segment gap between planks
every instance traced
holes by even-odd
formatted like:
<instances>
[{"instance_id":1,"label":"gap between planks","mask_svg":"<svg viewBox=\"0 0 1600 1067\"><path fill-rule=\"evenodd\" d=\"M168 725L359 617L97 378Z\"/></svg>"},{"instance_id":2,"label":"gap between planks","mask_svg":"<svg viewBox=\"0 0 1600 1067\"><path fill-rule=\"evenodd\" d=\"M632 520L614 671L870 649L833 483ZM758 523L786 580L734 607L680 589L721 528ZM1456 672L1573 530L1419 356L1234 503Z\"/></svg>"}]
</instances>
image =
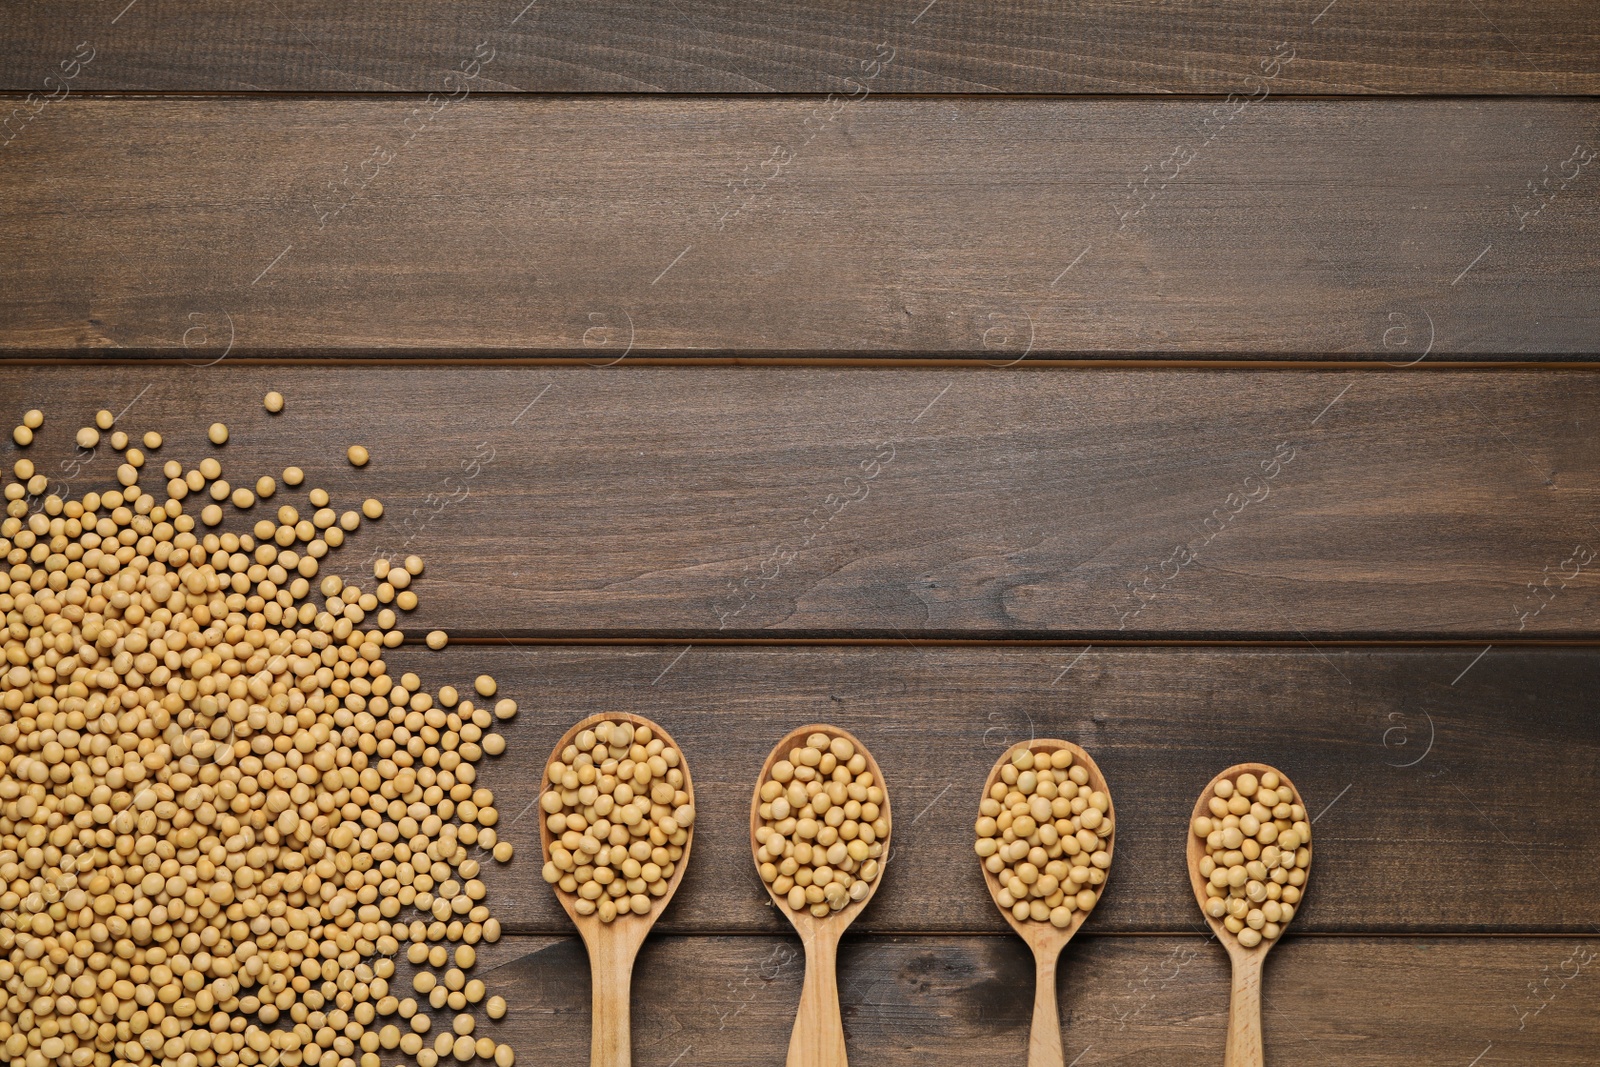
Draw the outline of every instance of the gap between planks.
<instances>
[{"instance_id":1,"label":"gap between planks","mask_svg":"<svg viewBox=\"0 0 1600 1067\"><path fill-rule=\"evenodd\" d=\"M1358 359L1330 359L1262 357L1258 359L1139 356L1039 357L999 366L993 361L975 357L909 355L905 356L839 357L791 355L629 355L623 361L595 364L592 354L581 356L476 355L449 358L433 350L413 356L391 352L376 355L230 356L228 366L304 368L415 368L419 369L480 367L581 368L612 370L639 368L819 368L918 370L1063 371L1163 371L1226 370L1292 372L1341 371L1371 373L1459 372L1506 373L1543 372L1600 373L1600 353L1576 353L1563 360L1443 360L1395 365L1376 355ZM0 370L58 367L194 367L180 354L127 352L120 356L40 354L0 350Z\"/></svg>"},{"instance_id":2,"label":"gap between planks","mask_svg":"<svg viewBox=\"0 0 1600 1067\"><path fill-rule=\"evenodd\" d=\"M1533 940L1571 941L1595 936L1591 931L1481 931L1453 930L1358 931L1316 930L1291 934L1294 940L1372 939ZM873 928L846 932L846 940L877 940L895 938L935 939L976 938L1012 939L1018 936L1010 928L992 928L980 930L889 930ZM788 926L769 930L739 929L653 929L647 937L688 939L717 938L795 938ZM1208 942L1216 936L1208 931L1147 929L1135 930L1081 931L1073 940L1156 938L1190 938ZM578 937L577 929L569 924L565 929L505 929L501 939L553 937Z\"/></svg>"},{"instance_id":3,"label":"gap between planks","mask_svg":"<svg viewBox=\"0 0 1600 1067\"><path fill-rule=\"evenodd\" d=\"M78 100L127 100L158 99L269 101L369 100L373 101L426 100L435 90L349 90L98 89L79 92ZM828 90L711 91L476 89L471 96L535 102L634 99L673 101L699 101L711 98L780 102L789 101L822 101L839 94ZM1141 91L1084 93L1049 91L1032 92L914 91L880 90L869 95L879 100L984 101L1047 101L1081 103L1138 101L1183 102L1225 101L1235 94L1222 92ZM1595 96L1580 92L1528 92L1433 92L1331 93L1277 92L1260 102L1265 104L1302 102L1379 103L1398 101L1524 101L1528 100L1592 102ZM0 89L0 100L28 98L35 89Z\"/></svg>"},{"instance_id":4,"label":"gap between planks","mask_svg":"<svg viewBox=\"0 0 1600 1067\"><path fill-rule=\"evenodd\" d=\"M1302 649L1308 646L1306 639L1276 638L1111 638L1090 634L1045 638L934 638L819 636L765 637L655 636L578 636L544 635L458 636L445 629L451 645L479 647L585 646L596 647L621 646L666 647L685 645L716 647L777 647L792 646L825 647L1000 648L1074 648L1087 644L1108 648L1175 648ZM1417 638L1397 637L1344 638L1319 636L1317 647L1356 648L1431 649L1477 648L1490 637ZM1493 647L1552 648L1600 648L1600 635L1542 638L1494 637ZM404 646L425 647L423 636L407 636Z\"/></svg>"}]
</instances>

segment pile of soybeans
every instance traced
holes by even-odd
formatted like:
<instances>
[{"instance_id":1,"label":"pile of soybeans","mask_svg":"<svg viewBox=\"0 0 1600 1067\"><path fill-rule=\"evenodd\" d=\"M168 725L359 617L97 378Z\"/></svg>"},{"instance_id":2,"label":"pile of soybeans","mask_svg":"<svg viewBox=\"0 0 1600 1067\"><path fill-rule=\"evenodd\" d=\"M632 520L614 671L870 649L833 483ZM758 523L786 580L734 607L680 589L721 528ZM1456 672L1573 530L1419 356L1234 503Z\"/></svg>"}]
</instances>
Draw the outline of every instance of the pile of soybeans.
<instances>
[{"instance_id":1,"label":"pile of soybeans","mask_svg":"<svg viewBox=\"0 0 1600 1067\"><path fill-rule=\"evenodd\" d=\"M6 517L0 525L0 612L5 618L5 658L0 675L0 1042L13 1067L101 1067L159 1062L170 1067L375 1067L395 1048L430 1067L446 1056L514 1062L510 1047L474 1036L470 1013L428 1045L429 1007L468 1012L487 992L469 973L477 944L501 933L485 904L479 857L510 860L510 844L496 841L494 796L475 785L475 761L505 748L493 724L516 713L513 701L480 707L447 687L430 696L415 675L389 676L382 655L403 641L390 602L409 611L422 560L376 561L371 585L333 573L330 552L383 509L375 498L337 514L326 491L310 487L305 519L287 504L243 533L217 531L225 505L260 517L279 480L255 470L230 487L217 456L160 469L103 413L76 433L80 459L97 447L123 452L114 488L70 498L22 457L5 487ZM423 1004L392 984L395 955L408 948L412 963L452 969L413 980ZM32 410L12 438L26 448L45 420ZM220 449L229 433L219 422L205 436ZM493 679L477 679L477 696L493 697ZM484 1006L491 1019L506 1013L498 996ZM152 431L139 440L154 453L164 442ZM280 480L297 487L304 475L289 467Z\"/></svg>"}]
</instances>

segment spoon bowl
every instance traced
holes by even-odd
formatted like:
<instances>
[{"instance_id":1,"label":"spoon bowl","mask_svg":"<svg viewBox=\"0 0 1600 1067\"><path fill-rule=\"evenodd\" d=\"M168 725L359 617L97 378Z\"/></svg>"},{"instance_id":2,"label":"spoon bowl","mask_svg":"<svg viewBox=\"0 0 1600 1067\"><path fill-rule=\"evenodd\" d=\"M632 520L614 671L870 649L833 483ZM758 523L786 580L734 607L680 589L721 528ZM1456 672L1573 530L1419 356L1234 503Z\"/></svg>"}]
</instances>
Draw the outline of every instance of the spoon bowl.
<instances>
[{"instance_id":1,"label":"spoon bowl","mask_svg":"<svg viewBox=\"0 0 1600 1067\"><path fill-rule=\"evenodd\" d=\"M991 896L1006 920L1031 949L1036 963L1035 1001L1029 1048L1028 1067L1061 1067L1065 1060L1057 1007L1057 964L1062 951L1091 913L1075 909L1068 926L1058 928L1050 921L1020 920L999 901L1004 887L997 876L979 863ZM1087 788L1104 793L1108 802L1107 816L1113 829L1113 833L1102 841L1107 854L1113 852L1116 826L1114 805L1104 776L1093 759L1079 746L1059 739L1037 739L1012 746L997 760L985 782L981 802L1001 778L1001 772L1021 750L1047 754L1064 749L1072 753L1074 765L1083 766L1088 774ZM1107 880L1092 888L1097 904L1109 881L1109 866Z\"/></svg>"},{"instance_id":2,"label":"spoon bowl","mask_svg":"<svg viewBox=\"0 0 1600 1067\"><path fill-rule=\"evenodd\" d=\"M807 736L818 733L848 740L864 758L866 767L883 793L880 816L890 823L891 835L882 839L883 848L877 876L869 883L866 895L823 917L813 916L808 910L797 912L764 880L763 885L779 912L783 914L799 934L805 950L806 968L802 994L786 1062L787 1067L846 1067L847 1059L837 986L836 967L838 942L845 930L873 898L885 874L893 826L887 783L871 752L851 733L829 724L810 724L790 732L772 749L759 774L751 804L751 846L758 868L761 862L756 834L764 822L760 814L762 786L770 779L774 766L794 748L804 747Z\"/></svg>"},{"instance_id":3,"label":"spoon bowl","mask_svg":"<svg viewBox=\"0 0 1600 1067\"><path fill-rule=\"evenodd\" d=\"M559 903L572 920L587 948L591 966L593 1018L590 1067L628 1067L631 1062L630 1001L631 975L636 955L649 931L673 898L687 867L694 835L692 823L681 855L663 893L654 899L646 913L619 915L609 923L602 921L598 913L583 915L576 910L577 895L552 886ZM557 743L539 778L540 796L548 787L551 766L582 731L604 722L629 722L636 728L647 727L668 746L678 751L684 780L682 788L694 805L694 794L687 756L682 747L656 722L638 715L618 712L592 715L573 725ZM540 833L544 862L550 862L556 839L541 808Z\"/></svg>"},{"instance_id":4,"label":"spoon bowl","mask_svg":"<svg viewBox=\"0 0 1600 1067\"><path fill-rule=\"evenodd\" d=\"M1269 765L1251 762L1235 765L1215 776L1200 795L1185 831L1187 864L1192 887L1202 914L1230 957L1233 975L1230 1002L1230 1015L1225 1062L1227 1067L1262 1067L1264 1060L1261 1030L1260 1001L1261 974L1266 954L1281 938L1264 938L1256 946L1246 947L1232 931L1228 930L1223 919L1212 917L1206 909L1208 880L1200 872L1200 864L1207 854L1206 841L1194 834L1194 822L1201 817L1215 818L1209 808L1218 784L1224 780L1232 781L1242 774L1249 773L1259 778L1270 771L1280 778L1279 792L1286 788L1293 796L1292 803L1305 807L1301 793L1284 773Z\"/></svg>"}]
</instances>

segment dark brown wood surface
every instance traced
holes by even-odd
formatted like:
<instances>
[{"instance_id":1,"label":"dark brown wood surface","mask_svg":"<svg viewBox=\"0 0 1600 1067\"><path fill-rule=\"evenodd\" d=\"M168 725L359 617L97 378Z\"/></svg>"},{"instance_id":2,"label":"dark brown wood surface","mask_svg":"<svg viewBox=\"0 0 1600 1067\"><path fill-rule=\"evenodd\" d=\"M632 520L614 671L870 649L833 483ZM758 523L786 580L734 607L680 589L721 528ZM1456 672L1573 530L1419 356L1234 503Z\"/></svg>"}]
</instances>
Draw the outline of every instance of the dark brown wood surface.
<instances>
[{"instance_id":1,"label":"dark brown wood surface","mask_svg":"<svg viewBox=\"0 0 1600 1067\"><path fill-rule=\"evenodd\" d=\"M521 1067L582 1063L590 1022L586 956L539 874L537 772L564 729L592 712L635 711L666 723L692 762L700 811L691 866L635 970L633 1043L638 1067L780 1064L802 979L799 946L767 903L745 844L751 782L773 740L803 721L838 722L871 746L892 792L896 822L885 880L839 957L844 1018L853 1062L880 1067L1022 1062L1033 968L986 894L970 847L977 791L995 756L1026 736L1064 736L1091 751L1110 782L1120 823L1109 891L1062 962L1061 1017L1073 1067L1221 1063L1229 976L1192 903L1182 849L1193 798L1218 769L1248 759L1282 766L1316 817L1306 904L1265 971L1265 1051L1274 1064L1592 1065L1600 933L1600 722L1599 450L1600 224L1600 24L1587 0L1143 4L914 0L902 8L815 0L365 5L70 0L7 11L0 73L0 418L39 406L49 420L29 455L59 492L109 488L118 458L72 449L71 433L104 406L131 432L162 431L161 460L198 461L210 422L230 424L224 475L239 484L295 463L343 509L376 495L388 506L323 567L356 578L377 554L426 556L408 643L385 658L432 689L488 671L520 705L504 754L481 764L516 858L484 873L504 936L476 967L511 1015L477 1029L515 1047ZM415 640L437 626L452 636L442 653ZM373 451L364 471L343 460L353 442ZM289 397L281 417L261 410L269 388Z\"/></svg>"},{"instance_id":2,"label":"dark brown wood surface","mask_svg":"<svg viewBox=\"0 0 1600 1067\"><path fill-rule=\"evenodd\" d=\"M1589 640L1600 622L1595 501L1600 479L1594 432L1600 377L1587 371L1060 371L701 368L211 366L6 368L0 386L17 410L38 405L51 417L30 453L41 470L78 491L115 484L112 453L85 462L70 440L97 408L128 409L125 424L169 434L161 457L198 463L211 421L232 425L224 471L236 484L298 464L312 480L279 498L304 506L306 490L321 483L347 506L375 494L390 510L351 539L351 553L418 552L432 560L427 594L408 626L479 637L1020 637L1079 638ZM348 444L366 444L375 459L359 472L343 460ZM282 416L268 416L260 399L271 388L289 397Z\"/></svg>"},{"instance_id":3,"label":"dark brown wood surface","mask_svg":"<svg viewBox=\"0 0 1600 1067\"><path fill-rule=\"evenodd\" d=\"M375 98L71 98L45 106L2 151L0 349L13 356L92 354L279 355L581 356L603 362L628 355L963 356L1006 362L1047 356L1460 358L1593 357L1600 332L1600 213L1595 212L1597 102L1582 100L1195 101L1039 99L552 98Z\"/></svg>"},{"instance_id":4,"label":"dark brown wood surface","mask_svg":"<svg viewBox=\"0 0 1600 1067\"><path fill-rule=\"evenodd\" d=\"M681 744L694 774L698 811L692 863L660 926L677 933L784 930L757 878L747 842L749 797L767 752L788 731L809 722L833 722L858 736L882 766L895 812L891 856L880 891L855 925L871 932L1006 932L985 888L971 843L979 795L992 762L1012 744L1033 736L1071 739L1093 755L1111 787L1120 825L1109 885L1085 932L1203 931L1184 867L1185 832L1195 799L1216 772L1250 758L1279 766L1296 781L1314 818L1315 862L1297 932L1593 932L1600 898L1592 872L1600 861L1599 788L1591 772L1600 756L1600 732L1589 697L1600 684L1600 659L1587 650L1493 650L1474 666L1475 650L1419 650L1059 649L679 647L452 647L442 654L410 646L387 657L394 668L463 687L482 670L523 708L507 730L508 752L480 772L496 793L501 835L518 849L512 864L485 874L504 923L518 933L560 933L567 923L540 874L536 776L563 732L580 719L610 709L655 717Z\"/></svg>"},{"instance_id":5,"label":"dark brown wood surface","mask_svg":"<svg viewBox=\"0 0 1600 1067\"><path fill-rule=\"evenodd\" d=\"M89 89L355 91L435 90L447 73L485 41L495 50L481 81L495 91L598 92L847 92L883 43L895 52L875 84L900 92L1229 93L1282 41L1293 44L1296 58L1276 79L1276 91L1304 93L1593 93L1600 89L1600 43L1592 7L1581 0L1472 4L1433 0L1401 6L1374 0L1225 2L1181 5L945 0L863 5L827 0L788 3L681 0L664 8L644 2L571 3L560 0L513 0L343 5L323 0L293 0L263 5L201 3L196 0L73 1L22 5L8 15L8 46L0 60L0 87L30 92L84 39L94 43L96 56L75 83Z\"/></svg>"},{"instance_id":6,"label":"dark brown wood surface","mask_svg":"<svg viewBox=\"0 0 1600 1067\"><path fill-rule=\"evenodd\" d=\"M1324 938L1288 936L1265 966L1263 1022L1267 1062L1345 1067L1407 1067L1422 1063L1505 1067L1528 1064L1588 1067L1600 1042L1597 977L1600 938ZM851 1062L896 1067L1025 1062L1033 966L1023 942L1009 933L992 937L847 937L839 957L841 1006ZM1058 992L1066 1056L1084 1067L1136 1064L1175 1067L1222 1062L1229 984L1226 956L1218 944L1202 936L1107 937L1079 935L1063 954ZM655 937L642 950L633 986L634 1063L642 1067L781 1065L803 977L799 941L792 937ZM584 1062L590 1015L586 957L576 938L508 938L484 951L480 968L491 992L506 996L510 1010L505 1020L478 1029L513 1044L524 1060L540 1065Z\"/></svg>"}]
</instances>

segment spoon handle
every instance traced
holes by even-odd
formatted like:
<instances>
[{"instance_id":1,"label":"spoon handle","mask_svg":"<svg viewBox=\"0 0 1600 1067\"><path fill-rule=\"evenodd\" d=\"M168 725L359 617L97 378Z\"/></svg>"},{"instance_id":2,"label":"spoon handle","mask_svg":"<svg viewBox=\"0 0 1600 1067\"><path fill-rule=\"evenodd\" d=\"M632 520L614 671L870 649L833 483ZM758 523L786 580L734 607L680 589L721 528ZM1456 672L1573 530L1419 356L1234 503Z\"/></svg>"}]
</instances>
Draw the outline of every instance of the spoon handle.
<instances>
[{"instance_id":1,"label":"spoon handle","mask_svg":"<svg viewBox=\"0 0 1600 1067\"><path fill-rule=\"evenodd\" d=\"M788 1052L787 1067L847 1067L847 1056L837 987L836 966L838 932L829 930L825 923L810 936L803 937L806 957L806 968L801 998Z\"/></svg>"},{"instance_id":2,"label":"spoon handle","mask_svg":"<svg viewBox=\"0 0 1600 1067\"><path fill-rule=\"evenodd\" d=\"M638 946L622 936L607 936L608 930L589 941L592 987L592 1016L591 1067L631 1067L631 1022L630 1018L631 974Z\"/></svg>"},{"instance_id":3,"label":"spoon handle","mask_svg":"<svg viewBox=\"0 0 1600 1067\"><path fill-rule=\"evenodd\" d=\"M1260 1001L1260 989L1264 952L1246 952L1235 955L1233 959L1229 1023L1224 1067L1263 1067L1264 1061Z\"/></svg>"},{"instance_id":4,"label":"spoon handle","mask_svg":"<svg viewBox=\"0 0 1600 1067\"><path fill-rule=\"evenodd\" d=\"M1035 948L1036 974L1035 998L1029 1046L1028 1067L1063 1067L1065 1062L1057 1005L1057 954L1046 947Z\"/></svg>"}]
</instances>

